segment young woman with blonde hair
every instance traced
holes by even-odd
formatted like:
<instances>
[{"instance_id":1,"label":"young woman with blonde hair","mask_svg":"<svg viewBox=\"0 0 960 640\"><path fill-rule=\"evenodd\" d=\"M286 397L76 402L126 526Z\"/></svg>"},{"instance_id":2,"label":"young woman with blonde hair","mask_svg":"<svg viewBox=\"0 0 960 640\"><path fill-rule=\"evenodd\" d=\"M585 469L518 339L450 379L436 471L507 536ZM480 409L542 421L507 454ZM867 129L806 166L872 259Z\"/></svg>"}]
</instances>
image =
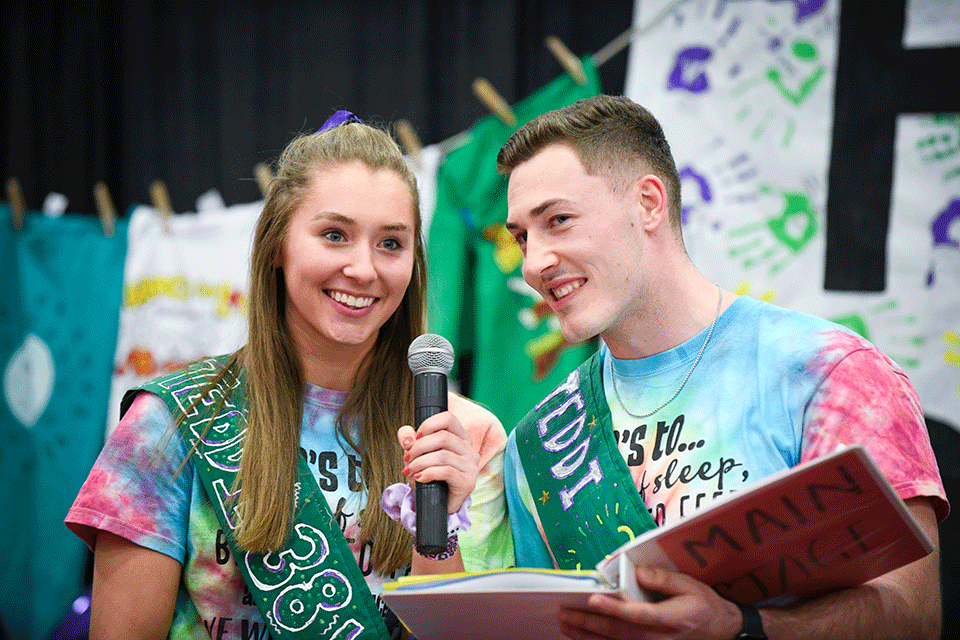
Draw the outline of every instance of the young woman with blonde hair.
<instances>
[{"instance_id":1,"label":"young woman with blonde hair","mask_svg":"<svg viewBox=\"0 0 960 640\"><path fill-rule=\"evenodd\" d=\"M416 182L391 136L340 111L315 134L297 137L282 153L256 229L252 252L248 343L235 353L202 361L127 393L123 415L67 516L66 522L95 552L91 638L376 638L399 637L402 627L377 596L383 582L406 573L434 573L491 568L513 564L501 473L505 430L491 413L451 393L448 411L425 420L415 435L400 426L413 424L413 377L406 360L408 346L424 330L425 268ZM414 552L411 534L380 507L380 497L389 485L414 479L448 483L452 531L447 551L431 557Z\"/></svg>"}]
</instances>

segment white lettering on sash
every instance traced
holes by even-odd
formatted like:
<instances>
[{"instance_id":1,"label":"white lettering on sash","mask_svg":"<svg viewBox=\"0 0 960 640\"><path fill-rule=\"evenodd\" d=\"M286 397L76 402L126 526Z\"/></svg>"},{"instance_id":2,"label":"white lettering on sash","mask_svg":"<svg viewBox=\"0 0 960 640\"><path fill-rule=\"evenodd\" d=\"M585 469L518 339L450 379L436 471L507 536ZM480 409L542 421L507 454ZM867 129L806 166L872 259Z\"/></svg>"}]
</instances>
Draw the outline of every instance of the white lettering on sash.
<instances>
[{"instance_id":1,"label":"white lettering on sash","mask_svg":"<svg viewBox=\"0 0 960 640\"><path fill-rule=\"evenodd\" d=\"M576 405L578 411L583 409L584 403L581 393L576 393L562 404L537 421L537 428L539 436L542 438L546 436L548 431L548 424L553 420L564 414L571 405ZM547 448L545 442L543 447ZM559 433L563 432L562 428ZM570 428L568 424L566 428Z\"/></svg>"},{"instance_id":2,"label":"white lettering on sash","mask_svg":"<svg viewBox=\"0 0 960 640\"><path fill-rule=\"evenodd\" d=\"M212 486L216 493L216 497L220 508L226 518L227 523L231 530L235 530L237 525L237 517L238 505L234 503L231 507L227 505L236 498L240 491L230 492L225 485L224 480L219 478L212 481Z\"/></svg>"},{"instance_id":3,"label":"white lettering on sash","mask_svg":"<svg viewBox=\"0 0 960 640\"><path fill-rule=\"evenodd\" d=\"M588 471L571 489L566 487L559 492L561 503L564 510L565 511L572 507L574 498L578 492L591 482L598 484L604 478L597 457L589 462Z\"/></svg>"},{"instance_id":4,"label":"white lettering on sash","mask_svg":"<svg viewBox=\"0 0 960 640\"><path fill-rule=\"evenodd\" d=\"M552 392L535 406L535 410L539 410L541 408L555 397L561 393L568 394L578 391L579 387L579 376L578 369L574 369L568 376L566 380Z\"/></svg>"},{"instance_id":5,"label":"white lettering on sash","mask_svg":"<svg viewBox=\"0 0 960 640\"><path fill-rule=\"evenodd\" d=\"M543 448L548 451L554 453L564 450L574 441L579 438L585 423L585 413L580 413L575 419L557 432L548 440L542 443ZM567 406L575 400L579 400L579 408L582 408L583 404L582 396L578 395L570 400L565 406ZM560 440L567 434L573 429L573 433L565 440Z\"/></svg>"},{"instance_id":6,"label":"white lettering on sash","mask_svg":"<svg viewBox=\"0 0 960 640\"><path fill-rule=\"evenodd\" d=\"M589 443L589 439L584 439L558 462L551 467L551 473L555 478L560 479L566 478L575 472L584 461L587 451Z\"/></svg>"},{"instance_id":7,"label":"white lettering on sash","mask_svg":"<svg viewBox=\"0 0 960 640\"><path fill-rule=\"evenodd\" d=\"M561 385L536 406L539 410L548 402L564 395L569 396L555 408L537 421L537 428L543 449L550 454L563 454L561 459L550 466L550 472L555 479L562 480L572 476L582 468L589 450L590 434L584 428L586 423L585 402L579 386L579 372L575 369ZM577 494L590 483L598 483L604 478L597 456L589 462L587 472L571 487L565 487L559 492L562 508L566 511L571 507ZM570 409L574 409L576 413L573 419L552 430L552 422L567 414Z\"/></svg>"}]
</instances>

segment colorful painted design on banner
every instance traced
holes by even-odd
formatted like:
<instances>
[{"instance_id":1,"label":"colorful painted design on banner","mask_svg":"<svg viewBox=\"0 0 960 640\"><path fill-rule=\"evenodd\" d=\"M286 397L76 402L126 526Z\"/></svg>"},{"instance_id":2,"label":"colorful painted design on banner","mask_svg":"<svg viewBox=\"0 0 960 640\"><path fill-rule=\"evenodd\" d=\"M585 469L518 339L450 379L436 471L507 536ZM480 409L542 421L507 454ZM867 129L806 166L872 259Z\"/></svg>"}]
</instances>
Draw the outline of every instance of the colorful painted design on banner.
<instances>
[{"instance_id":1,"label":"colorful painted design on banner","mask_svg":"<svg viewBox=\"0 0 960 640\"><path fill-rule=\"evenodd\" d=\"M956 389L958 395L960 395L960 333L952 330L946 330L942 336L942 345L944 349L943 358L944 362L949 366L954 368L955 375L952 377L958 381Z\"/></svg>"},{"instance_id":2,"label":"colorful painted design on banner","mask_svg":"<svg viewBox=\"0 0 960 640\"><path fill-rule=\"evenodd\" d=\"M684 241L693 261L708 277L729 287L748 280L761 289L777 288L781 304L801 308L802 288L823 272L826 191L837 45L838 1L795 2L695 0L678 4L668 16L632 43L625 94L647 107L661 120L682 176ZM637 2L635 24L642 24L663 9Z\"/></svg>"},{"instance_id":3,"label":"colorful painted design on banner","mask_svg":"<svg viewBox=\"0 0 960 640\"><path fill-rule=\"evenodd\" d=\"M886 354L908 372L915 369L919 366L922 355L921 349L926 345L928 338L917 329L918 319L917 312L902 308L901 300L897 298L885 298L876 303L840 316L834 316L829 319L850 329L874 343L881 339L887 346Z\"/></svg>"},{"instance_id":4,"label":"colorful painted design on banner","mask_svg":"<svg viewBox=\"0 0 960 640\"><path fill-rule=\"evenodd\" d=\"M792 258L801 252L818 233L820 225L817 212L813 207L810 197L802 192L776 191L763 184L759 189L761 194L779 200L782 196L782 203L774 203L770 216L760 221L740 226L729 231L728 237L731 244L728 254L731 259L739 260L746 270L756 266L765 265L770 276L774 276L785 267Z\"/></svg>"},{"instance_id":5,"label":"colorful painted design on banner","mask_svg":"<svg viewBox=\"0 0 960 640\"><path fill-rule=\"evenodd\" d=\"M888 290L897 292L908 308L918 316L916 332L924 337L924 344L918 347L917 366L911 373L911 379L917 387L924 409L930 416L960 429L960 376L950 354L957 350L950 343L958 328L955 320L960 317L960 113L900 115L897 121L896 156L888 238ZM878 345L895 355L898 346L888 335L878 340Z\"/></svg>"},{"instance_id":6,"label":"colorful painted design on banner","mask_svg":"<svg viewBox=\"0 0 960 640\"><path fill-rule=\"evenodd\" d=\"M906 369L918 390L926 412L960 429L960 403L954 370L943 355L950 350L943 338L955 330L942 319L960 317L960 136L960 113L903 115L898 118L894 183L888 239L886 293L824 292L826 190L833 125L833 105L840 1L692 0L681 3L631 43L625 94L650 109L662 122L681 174L684 241L692 260L704 274L728 288L787 307L838 320L865 335ZM667 3L637 2L634 26L646 25L663 11Z\"/></svg>"},{"instance_id":7,"label":"colorful painted design on banner","mask_svg":"<svg viewBox=\"0 0 960 640\"><path fill-rule=\"evenodd\" d=\"M110 409L106 427L109 434L118 422L120 399L125 391L161 374L174 371L201 358L234 351L246 340L246 295L248 284L248 265L254 226L263 202L255 203L174 216L169 222L171 231L165 232L156 211L149 207L138 207L132 213L130 223L130 244L125 267L120 327L115 356Z\"/></svg>"},{"instance_id":8,"label":"colorful painted design on banner","mask_svg":"<svg viewBox=\"0 0 960 640\"><path fill-rule=\"evenodd\" d=\"M232 283L213 284L189 282L184 275L168 277L162 276L149 277L124 285L123 308L134 314L136 309L146 308L148 313L156 313L156 309L148 308L152 302L159 306L167 304L187 304L191 301L208 301L216 319L246 316L246 299L245 292ZM179 369L191 362L196 358L164 358L165 354L156 352L150 345L155 341L144 339L142 344L131 344L124 361L115 363L114 375L120 376L129 373L147 379ZM197 340L193 349L186 349L195 354L206 354L213 348L204 343L211 335L207 330L189 334ZM170 340L178 340L184 336L171 336ZM145 328L141 335L145 338L149 333Z\"/></svg>"}]
</instances>

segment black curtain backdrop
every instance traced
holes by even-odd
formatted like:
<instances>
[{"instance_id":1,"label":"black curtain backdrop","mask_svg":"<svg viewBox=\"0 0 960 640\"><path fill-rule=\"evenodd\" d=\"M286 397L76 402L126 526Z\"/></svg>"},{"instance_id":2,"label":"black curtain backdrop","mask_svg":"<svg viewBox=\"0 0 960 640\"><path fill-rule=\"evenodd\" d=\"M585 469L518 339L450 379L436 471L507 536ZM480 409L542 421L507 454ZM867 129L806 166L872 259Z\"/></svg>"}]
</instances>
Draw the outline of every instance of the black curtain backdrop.
<instances>
[{"instance_id":1,"label":"black curtain backdrop","mask_svg":"<svg viewBox=\"0 0 960 640\"><path fill-rule=\"evenodd\" d=\"M28 209L40 209L48 192L60 192L69 198L69 212L92 213L96 210L92 186L104 180L121 215L133 204L150 202L149 187L155 178L166 182L175 211L195 211L195 198L208 189L218 188L228 205L260 198L252 170L257 162L273 160L296 133L317 129L335 109L349 109L364 119L391 124L404 117L411 122L424 145L439 142L464 130L489 113L471 91L473 79L485 76L509 102L517 101L565 71L544 45L545 37L555 34L578 56L594 53L632 25L633 0L582 2L567 0L428 0L326 1L243 0L220 2L92 0L88 2L2 2L0 25L2 111L0 175L19 179ZM622 94L627 57L624 51L600 67L605 92Z\"/></svg>"}]
</instances>

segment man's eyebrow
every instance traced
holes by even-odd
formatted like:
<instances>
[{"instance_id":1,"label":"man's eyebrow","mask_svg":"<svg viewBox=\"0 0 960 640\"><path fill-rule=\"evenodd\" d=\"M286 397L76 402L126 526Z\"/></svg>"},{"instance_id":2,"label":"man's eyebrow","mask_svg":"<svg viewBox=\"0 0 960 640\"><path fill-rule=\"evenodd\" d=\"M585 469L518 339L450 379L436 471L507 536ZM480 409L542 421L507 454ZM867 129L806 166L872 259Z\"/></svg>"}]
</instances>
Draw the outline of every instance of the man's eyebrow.
<instances>
[{"instance_id":1,"label":"man's eyebrow","mask_svg":"<svg viewBox=\"0 0 960 640\"><path fill-rule=\"evenodd\" d=\"M533 208L529 214L533 219L538 217L551 207L559 203L564 203L569 202L565 199L561 198L552 198ZM509 230L517 229L518 225L513 222L507 221L504 226Z\"/></svg>"}]
</instances>

